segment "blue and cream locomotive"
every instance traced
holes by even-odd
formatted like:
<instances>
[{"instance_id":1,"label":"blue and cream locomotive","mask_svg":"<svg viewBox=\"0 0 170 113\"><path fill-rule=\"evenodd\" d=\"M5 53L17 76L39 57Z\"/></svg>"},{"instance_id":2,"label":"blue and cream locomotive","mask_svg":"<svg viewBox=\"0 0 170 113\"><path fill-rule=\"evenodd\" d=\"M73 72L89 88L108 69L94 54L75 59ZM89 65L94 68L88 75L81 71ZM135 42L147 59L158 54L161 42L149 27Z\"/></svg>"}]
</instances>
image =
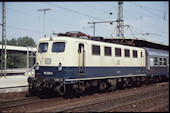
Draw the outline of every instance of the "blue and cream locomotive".
<instances>
[{"instance_id":1,"label":"blue and cream locomotive","mask_svg":"<svg viewBox=\"0 0 170 113\"><path fill-rule=\"evenodd\" d=\"M91 87L96 87L102 90L108 89L121 83L124 86L126 86L134 84L147 83L148 79L155 78L160 78L169 77L169 52L164 50L159 50L164 54L161 54L157 49L142 48L124 45L105 42L92 40L88 38L80 37L75 37L63 36L53 36L48 38L44 38L39 41L37 47L36 62L35 73L35 77L28 77L29 87L30 94L33 91L42 91L45 89L49 89L64 95L68 88L74 89L81 92Z\"/></svg>"}]
</instances>

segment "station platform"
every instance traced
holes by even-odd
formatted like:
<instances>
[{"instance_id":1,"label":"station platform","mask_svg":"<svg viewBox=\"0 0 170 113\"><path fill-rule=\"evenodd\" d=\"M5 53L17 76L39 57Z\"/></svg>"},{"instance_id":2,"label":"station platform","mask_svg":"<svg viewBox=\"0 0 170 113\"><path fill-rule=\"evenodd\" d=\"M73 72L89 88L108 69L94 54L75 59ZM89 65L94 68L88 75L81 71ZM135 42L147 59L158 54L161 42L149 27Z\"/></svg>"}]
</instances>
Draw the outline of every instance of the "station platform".
<instances>
[{"instance_id":1,"label":"station platform","mask_svg":"<svg viewBox=\"0 0 170 113\"><path fill-rule=\"evenodd\" d=\"M6 79L3 75L3 77L0 77L0 93L16 92L27 91L28 89L28 84L27 80L29 76L30 75L15 75L11 76L6 76Z\"/></svg>"},{"instance_id":2,"label":"station platform","mask_svg":"<svg viewBox=\"0 0 170 113\"><path fill-rule=\"evenodd\" d=\"M27 68L13 68L15 69L10 68L12 69L7 69L6 72L7 77L8 76L19 75L23 75L27 74L34 74L35 70L33 69L32 68L32 73L31 72L31 70L28 71L28 73L27 72ZM3 73L4 73L4 69L2 72ZM0 69L0 71L1 71L1 70ZM0 74L1 76L1 73Z\"/></svg>"}]
</instances>

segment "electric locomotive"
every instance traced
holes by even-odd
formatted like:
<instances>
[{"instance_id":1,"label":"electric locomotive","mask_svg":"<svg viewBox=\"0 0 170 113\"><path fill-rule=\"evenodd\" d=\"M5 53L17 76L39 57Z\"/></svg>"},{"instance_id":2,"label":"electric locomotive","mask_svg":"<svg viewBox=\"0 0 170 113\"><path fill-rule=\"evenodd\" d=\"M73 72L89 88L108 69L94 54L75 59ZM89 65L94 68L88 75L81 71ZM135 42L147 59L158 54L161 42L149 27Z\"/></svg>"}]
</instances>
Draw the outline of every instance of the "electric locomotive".
<instances>
[{"instance_id":1,"label":"electric locomotive","mask_svg":"<svg viewBox=\"0 0 170 113\"><path fill-rule=\"evenodd\" d=\"M37 47L36 62L35 73L35 77L28 77L29 88L29 92L32 93L36 91L40 92L46 89L51 90L57 92L61 95L64 95L68 89L75 90L78 92L82 92L91 87L95 87L101 90L107 90L105 89L113 90L116 88L118 83L124 86L129 86L135 84L139 85L140 83L144 83L148 82L148 76L147 72L152 72L148 70L148 66L146 54L146 48L133 47L131 46L117 44L92 40L88 36L82 35L78 37L76 36L66 36L60 34L60 36L54 36L46 38L39 40ZM164 73L170 73L167 71Z\"/></svg>"}]
</instances>

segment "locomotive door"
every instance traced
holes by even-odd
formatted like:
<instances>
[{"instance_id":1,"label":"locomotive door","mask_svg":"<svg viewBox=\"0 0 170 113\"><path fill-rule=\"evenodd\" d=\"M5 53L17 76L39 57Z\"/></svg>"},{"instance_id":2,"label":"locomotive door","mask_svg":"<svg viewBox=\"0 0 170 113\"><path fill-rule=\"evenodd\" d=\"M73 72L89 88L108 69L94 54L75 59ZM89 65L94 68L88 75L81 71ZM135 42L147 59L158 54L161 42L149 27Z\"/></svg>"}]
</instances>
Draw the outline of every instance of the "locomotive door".
<instances>
[{"instance_id":1,"label":"locomotive door","mask_svg":"<svg viewBox=\"0 0 170 113\"><path fill-rule=\"evenodd\" d=\"M79 75L84 75L85 73L85 49L84 44L80 43L79 42L78 49L78 58L79 68L78 72L79 70L78 74L79 72Z\"/></svg>"},{"instance_id":2,"label":"locomotive door","mask_svg":"<svg viewBox=\"0 0 170 113\"><path fill-rule=\"evenodd\" d=\"M140 58L141 56L140 63L141 68L142 66L141 70L143 73L144 69L144 65L143 67L144 63L144 55L143 51L140 51Z\"/></svg>"}]
</instances>

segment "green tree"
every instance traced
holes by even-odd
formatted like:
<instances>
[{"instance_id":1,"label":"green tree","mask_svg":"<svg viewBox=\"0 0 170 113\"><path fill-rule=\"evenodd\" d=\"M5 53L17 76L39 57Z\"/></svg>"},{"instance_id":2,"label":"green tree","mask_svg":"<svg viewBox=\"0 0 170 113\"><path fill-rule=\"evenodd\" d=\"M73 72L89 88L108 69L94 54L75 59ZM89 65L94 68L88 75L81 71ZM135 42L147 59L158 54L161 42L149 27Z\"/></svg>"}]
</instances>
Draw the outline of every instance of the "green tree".
<instances>
[{"instance_id":1,"label":"green tree","mask_svg":"<svg viewBox=\"0 0 170 113\"><path fill-rule=\"evenodd\" d=\"M23 37L19 37L18 40L17 38L18 46L22 46L25 47L30 46L35 47L36 45L36 44L32 38L27 36Z\"/></svg>"},{"instance_id":2,"label":"green tree","mask_svg":"<svg viewBox=\"0 0 170 113\"><path fill-rule=\"evenodd\" d=\"M22 54L9 54L7 58L7 68L26 68L26 55Z\"/></svg>"},{"instance_id":3,"label":"green tree","mask_svg":"<svg viewBox=\"0 0 170 113\"><path fill-rule=\"evenodd\" d=\"M12 40L7 40L7 45L12 45L17 46L17 40L14 38L10 39Z\"/></svg>"},{"instance_id":4,"label":"green tree","mask_svg":"<svg viewBox=\"0 0 170 113\"><path fill-rule=\"evenodd\" d=\"M7 57L7 68L26 68L27 55L22 53L20 54L8 54ZM22 37L17 38L19 39L13 38L11 40L7 40L7 45L20 46L26 47L29 46L35 47L36 45L35 41L30 37L26 36ZM34 59L30 59L30 64L33 65L33 63ZM1 44L1 40L0 42Z\"/></svg>"},{"instance_id":5,"label":"green tree","mask_svg":"<svg viewBox=\"0 0 170 113\"><path fill-rule=\"evenodd\" d=\"M7 45L20 46L26 47L29 46L35 47L36 45L35 41L30 37L26 36L22 37L17 38L19 39L13 38L11 40L7 40ZM1 40L0 43L1 45Z\"/></svg>"}]
</instances>

